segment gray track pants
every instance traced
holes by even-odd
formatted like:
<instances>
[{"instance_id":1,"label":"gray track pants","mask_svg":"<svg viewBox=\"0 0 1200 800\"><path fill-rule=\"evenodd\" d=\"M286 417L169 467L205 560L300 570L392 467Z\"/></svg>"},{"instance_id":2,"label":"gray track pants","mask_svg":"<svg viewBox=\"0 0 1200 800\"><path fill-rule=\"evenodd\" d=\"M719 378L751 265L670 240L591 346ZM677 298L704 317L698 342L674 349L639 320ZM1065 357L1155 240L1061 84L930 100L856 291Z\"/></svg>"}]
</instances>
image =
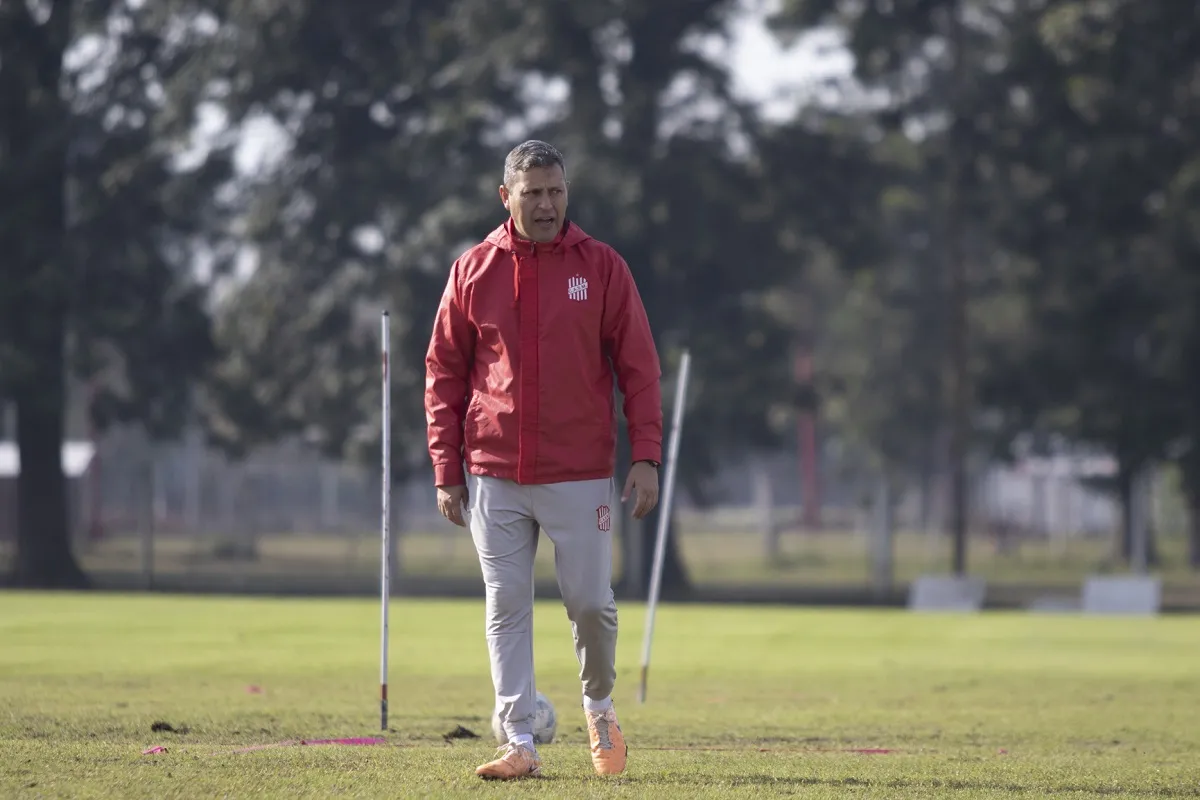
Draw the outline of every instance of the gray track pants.
<instances>
[{"instance_id":1,"label":"gray track pants","mask_svg":"<svg viewBox=\"0 0 1200 800\"><path fill-rule=\"evenodd\" d=\"M532 627L534 590L533 569L540 528L554 544L557 581L572 628L584 695L599 701L611 695L614 686L617 612L611 584L612 542L610 523L614 510L615 487L612 478L531 486L494 478L472 477L469 522L486 589L486 634L497 707L509 737L531 733L536 705Z\"/></svg>"}]
</instances>

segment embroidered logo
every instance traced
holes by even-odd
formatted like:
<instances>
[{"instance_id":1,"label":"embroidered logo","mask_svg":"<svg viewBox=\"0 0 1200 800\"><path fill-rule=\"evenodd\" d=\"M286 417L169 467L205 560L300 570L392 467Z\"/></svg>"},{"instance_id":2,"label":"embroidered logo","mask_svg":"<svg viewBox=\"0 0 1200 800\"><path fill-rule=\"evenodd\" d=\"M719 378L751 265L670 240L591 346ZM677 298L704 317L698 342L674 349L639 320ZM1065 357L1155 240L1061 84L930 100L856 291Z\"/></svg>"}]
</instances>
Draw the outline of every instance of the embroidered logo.
<instances>
[{"instance_id":1,"label":"embroidered logo","mask_svg":"<svg viewBox=\"0 0 1200 800\"><path fill-rule=\"evenodd\" d=\"M588 283L586 279L577 275L569 279L568 284L568 298L574 301L583 301L587 299Z\"/></svg>"},{"instance_id":2,"label":"embroidered logo","mask_svg":"<svg viewBox=\"0 0 1200 800\"><path fill-rule=\"evenodd\" d=\"M597 526L599 531L609 531L611 528L611 517L610 508L606 505L602 505L597 508Z\"/></svg>"}]
</instances>

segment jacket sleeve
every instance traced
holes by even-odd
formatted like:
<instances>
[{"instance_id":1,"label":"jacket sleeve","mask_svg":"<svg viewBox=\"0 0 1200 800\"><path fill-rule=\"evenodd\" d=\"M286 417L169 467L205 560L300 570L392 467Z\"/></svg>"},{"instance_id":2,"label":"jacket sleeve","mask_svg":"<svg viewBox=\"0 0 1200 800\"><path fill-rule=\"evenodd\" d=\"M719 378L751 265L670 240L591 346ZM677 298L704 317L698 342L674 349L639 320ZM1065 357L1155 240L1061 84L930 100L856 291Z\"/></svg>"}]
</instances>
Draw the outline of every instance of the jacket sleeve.
<instances>
[{"instance_id":1,"label":"jacket sleeve","mask_svg":"<svg viewBox=\"0 0 1200 800\"><path fill-rule=\"evenodd\" d=\"M614 264L606 287L602 331L605 349L611 358L619 388L624 398L624 411L628 426L633 461L648 460L661 463L663 420L661 393L661 367L652 332L644 306L628 266L622 258L614 253Z\"/></svg>"},{"instance_id":2,"label":"jacket sleeve","mask_svg":"<svg viewBox=\"0 0 1200 800\"><path fill-rule=\"evenodd\" d=\"M426 357L425 405L428 448L434 469L435 485L440 487L464 485L463 451L465 414L468 403L470 370L474 359L474 333L463 307L460 283L460 264L456 261L452 267L438 308Z\"/></svg>"}]
</instances>

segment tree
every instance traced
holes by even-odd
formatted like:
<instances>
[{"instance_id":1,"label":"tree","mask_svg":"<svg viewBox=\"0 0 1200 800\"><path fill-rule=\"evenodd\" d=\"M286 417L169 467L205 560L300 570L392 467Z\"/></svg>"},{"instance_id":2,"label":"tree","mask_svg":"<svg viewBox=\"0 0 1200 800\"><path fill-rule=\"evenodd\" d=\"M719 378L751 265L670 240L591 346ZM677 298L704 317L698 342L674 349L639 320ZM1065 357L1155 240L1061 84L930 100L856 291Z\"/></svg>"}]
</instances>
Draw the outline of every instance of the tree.
<instances>
[{"instance_id":1,"label":"tree","mask_svg":"<svg viewBox=\"0 0 1200 800\"><path fill-rule=\"evenodd\" d=\"M210 189L226 172L219 151L199 166L180 173L176 161L193 127L196 102L205 88L188 72L191 56L207 36L196 10L183 2L155 4L94 3L85 6L61 0L41 4L7 3L0 7L0 104L0 194L6 202L0 222L0 246L7 252L0 310L0 389L15 400L20 461L17 584L34 587L73 587L87 584L70 550L65 482L61 462L67 377L72 371L91 380L98 391L100 420L137 417L160 431L176 425L185 378L197 372L209 350L202 294L189 273L192 237L199 234Z\"/></svg>"},{"instance_id":2,"label":"tree","mask_svg":"<svg viewBox=\"0 0 1200 800\"><path fill-rule=\"evenodd\" d=\"M1179 466L1188 514L1189 562L1193 569L1200 570L1200 372L1194 366L1200 359L1200 272L1195 265L1200 263L1200 142L1196 141L1193 151L1196 155L1181 165L1166 194L1167 201L1163 211L1166 244L1174 264L1172 289L1169 296L1173 299L1167 322L1170 331L1168 353L1171 374L1178 380L1177 408L1180 422L1180 438L1172 450Z\"/></svg>"},{"instance_id":3,"label":"tree","mask_svg":"<svg viewBox=\"0 0 1200 800\"><path fill-rule=\"evenodd\" d=\"M941 432L945 406L941 393L942 334L938 311L945 303L931 249L936 221L926 200L919 147L899 134L882 132L869 110L849 108L809 112L765 138L761 149L775 175L792 168L805 176L805 181L782 181L772 188L772 203L783 209L781 224L796 244L795 258L807 266L794 287L780 294L780 311L815 350L816 384L823 421L847 449L894 474L905 466L920 474L932 469L932 450Z\"/></svg>"},{"instance_id":4,"label":"tree","mask_svg":"<svg viewBox=\"0 0 1200 800\"><path fill-rule=\"evenodd\" d=\"M223 78L234 90L223 103L232 125L257 124L273 133L275 157L243 187L247 239L257 264L253 274L230 292L218 308L217 337L226 355L206 389L208 422L215 440L235 452L288 435L300 435L327 453L377 462L379 436L378 311L389 308L393 325L394 445L396 478L424 464L423 356L449 263L495 221L502 160L493 139L496 120L521 111L505 73L513 54L497 31L508 21L504 4L411 2L363 4L300 3L281 8L240 4L231 9L228 25L249 34L230 42Z\"/></svg>"},{"instance_id":5,"label":"tree","mask_svg":"<svg viewBox=\"0 0 1200 800\"><path fill-rule=\"evenodd\" d=\"M1116 554L1128 558L1131 544L1129 500L1134 477L1144 466L1167 455L1185 429L1197 350L1190 349L1189 329L1197 307L1186 236L1172 240L1169 222L1183 210L1177 202L1198 144L1190 126L1178 124L1195 106L1195 90L1184 76L1195 70L1197 39L1193 8L1119 1L1102 7L1064 1L1026 9L1012 27L1013 44L1004 75L1010 99L999 116L1003 134L994 138L992 149L1007 200L995 223L1003 246L1038 264L1025 280L1029 319L1027 334L992 382L1009 390L1004 403L1029 410L1041 425L1102 446L1119 460L1116 489L1125 510Z\"/></svg>"},{"instance_id":6,"label":"tree","mask_svg":"<svg viewBox=\"0 0 1200 800\"><path fill-rule=\"evenodd\" d=\"M734 96L726 66L693 46L701 36L723 37L737 4L724 0L649 2L609 2L582 5L542 2L526 18L534 68L559 78L570 90L561 112L532 133L560 142L574 164L575 215L590 231L615 245L632 265L669 375L683 346L690 347L694 361L691 397L681 450L680 481L703 503L706 478L719 454L777 442L779 430L772 419L791 397L787 327L765 311L770 289L798 266L778 248L777 212L760 188L771 178L756 153L760 130L751 110ZM671 535L664 565L664 594L686 592L686 573ZM642 564L652 564L654 536L642 536ZM635 593L646 590L646 575L626 586ZM645 529L656 530L658 510L645 521Z\"/></svg>"},{"instance_id":7,"label":"tree","mask_svg":"<svg viewBox=\"0 0 1200 800\"><path fill-rule=\"evenodd\" d=\"M482 3L462 0L449 5L427 2L361 4L299 3L260 19L255 6L236 6L236 29L257 32L229 63L238 65L237 91L226 103L235 122L266 115L283 127L283 159L254 189L250 231L259 258L255 274L220 309L217 337L230 354L210 388L212 427L230 444L304 432L330 452L367 454L376 436L372 311L384 297L394 311L397 395L414 403L395 409L397 450L414 468L424 464L421 359L449 262L501 218L495 191L505 151L525 137L548 138L564 150L573 187L571 216L590 232L616 245L632 266L658 339L668 380L681 346L696 354L696 406L689 420L686 469L703 471L715 443L768 438L767 410L787 365L776 357L784 336L779 325L758 311L778 269L792 267L771 255L769 209L763 202L744 203L758 180L748 159L731 154L728 138L749 114L733 100L724 69L693 51L689 36L722 31L733 2ZM689 119L681 108L710 96L723 105L718 119ZM667 574L683 587L685 575L672 539ZM709 367L740 380L703 383ZM668 91L681 85L692 88L680 100ZM729 224L746 232L743 237L726 235Z\"/></svg>"},{"instance_id":8,"label":"tree","mask_svg":"<svg viewBox=\"0 0 1200 800\"><path fill-rule=\"evenodd\" d=\"M24 3L8 3L0 8L0 52L5 62L0 74L0 196L6 198L0 244L7 255L0 321L6 346L0 374L17 410L17 444L22 458L17 490L19 508L16 577L19 585L81 586L85 579L71 556L67 532L65 484L61 464L66 362L66 332L72 277L61 245L66 230L65 205L68 110L59 90L63 54L70 41L70 5L55 2L47 19L38 22Z\"/></svg>"},{"instance_id":9,"label":"tree","mask_svg":"<svg viewBox=\"0 0 1200 800\"><path fill-rule=\"evenodd\" d=\"M913 140L921 171L904 189L927 208L928 236L941 246L925 258L941 266L942 319L935 323L941 332L941 398L936 404L949 420L948 445L951 510L949 522L954 545L952 569L958 574L966 572L968 521L968 454L978 443L978 400L974 386L974 331L968 323L970 306L977 304L970 290L990 269L981 188L987 181L987 162L981 149L991 125L998 84L990 76L988 61L1003 53L1005 5L979 0L901 0L897 2L860 4L829 0L797 0L786 2L770 22L781 36L788 37L815 25L840 27L855 58L855 74L876 101L871 114L884 132L902 133Z\"/></svg>"},{"instance_id":10,"label":"tree","mask_svg":"<svg viewBox=\"0 0 1200 800\"><path fill-rule=\"evenodd\" d=\"M1193 368L1191 320L1195 315L1195 290L1186 266L1194 257L1185 201L1196 150L1194 127L1180 122L1194 115L1195 89L1188 83L1197 63L1194 9L1185 4L1051 2L1014 4L977 0L925 0L863 5L827 0L785 2L777 21L782 31L831 19L845 26L860 76L886 95L875 119L919 136L930 179L954 192L941 202L949 227L934 234L962 251L947 261L986 267L969 285L955 274L955 285L976 297L980 280L1005 287L997 296L1009 335L990 343L975 327L1002 322L999 308L972 317L973 407L998 414L997 436L1057 431L1113 451L1121 465L1116 491L1127 502L1133 477L1142 466L1170 453L1189 459ZM1129 554L1128 502L1118 553ZM964 371L954 369L960 427ZM956 346L963 338L955 332L946 339Z\"/></svg>"}]
</instances>

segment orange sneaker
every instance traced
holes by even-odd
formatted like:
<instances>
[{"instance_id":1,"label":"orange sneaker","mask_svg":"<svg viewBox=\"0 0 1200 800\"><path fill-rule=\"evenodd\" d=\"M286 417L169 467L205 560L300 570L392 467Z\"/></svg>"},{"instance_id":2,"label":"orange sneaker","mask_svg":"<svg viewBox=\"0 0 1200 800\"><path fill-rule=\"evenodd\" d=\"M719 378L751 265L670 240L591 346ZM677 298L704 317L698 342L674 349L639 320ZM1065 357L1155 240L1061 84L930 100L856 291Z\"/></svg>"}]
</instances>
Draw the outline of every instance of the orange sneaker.
<instances>
[{"instance_id":1,"label":"orange sneaker","mask_svg":"<svg viewBox=\"0 0 1200 800\"><path fill-rule=\"evenodd\" d=\"M597 775L614 775L622 773L626 766L628 749L614 710L612 707L602 712L586 712L592 762Z\"/></svg>"},{"instance_id":2,"label":"orange sneaker","mask_svg":"<svg viewBox=\"0 0 1200 800\"><path fill-rule=\"evenodd\" d=\"M509 743L498 748L495 759L476 768L476 774L485 779L492 780L511 780L528 777L541 777L541 762L535 751L531 747Z\"/></svg>"}]
</instances>

